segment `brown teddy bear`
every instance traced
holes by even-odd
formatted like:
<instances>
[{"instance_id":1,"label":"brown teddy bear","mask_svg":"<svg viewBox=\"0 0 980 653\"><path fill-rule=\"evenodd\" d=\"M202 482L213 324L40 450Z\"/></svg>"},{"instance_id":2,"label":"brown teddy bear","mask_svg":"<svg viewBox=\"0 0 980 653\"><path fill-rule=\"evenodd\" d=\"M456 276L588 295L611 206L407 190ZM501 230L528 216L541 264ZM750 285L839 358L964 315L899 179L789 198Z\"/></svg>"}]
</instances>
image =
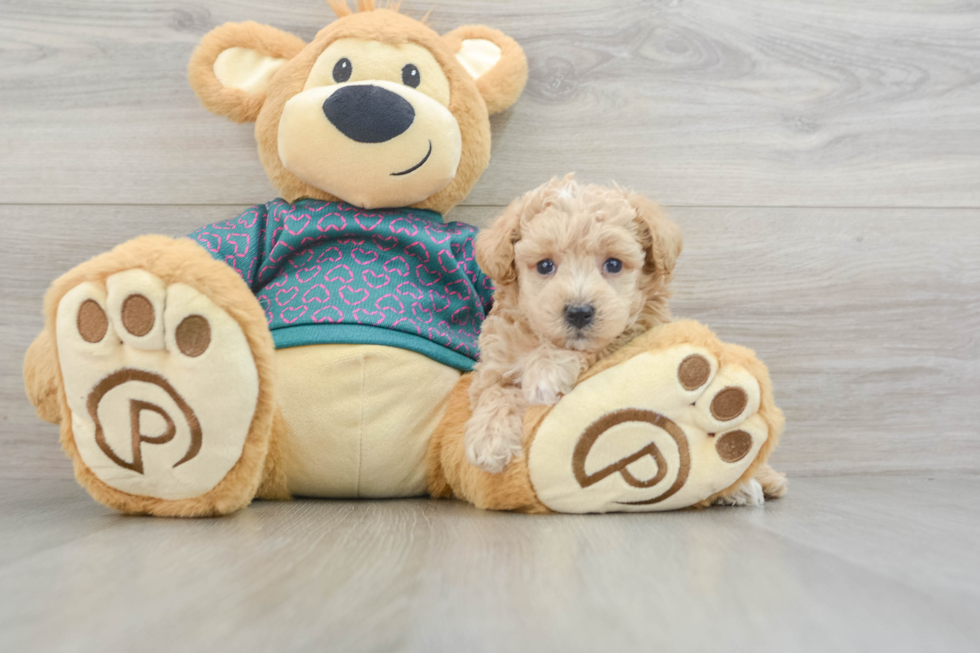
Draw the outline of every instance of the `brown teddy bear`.
<instances>
[{"instance_id":1,"label":"brown teddy bear","mask_svg":"<svg viewBox=\"0 0 980 653\"><path fill-rule=\"evenodd\" d=\"M466 196L490 161L490 114L508 109L524 88L528 69L521 47L501 32L482 26L465 26L441 36L419 21L362 0L356 13L337 0L329 2L339 16L308 43L271 27L252 23L226 24L205 35L189 63L190 84L208 110L239 122L254 122L260 160L281 197L181 239L144 235L73 269L54 282L45 300L46 326L27 352L24 370L26 390L40 417L61 425L61 443L73 462L77 480L100 502L126 513L183 516L222 515L246 506L253 498L455 496L490 509L583 512L669 509L708 503L754 477L775 445L783 424L763 365L747 350L722 343L696 322L679 322L652 330L592 368L556 406L531 408L525 422L524 454L498 475L477 470L466 462L461 433L469 412L466 374L476 361L478 328L491 306L493 285L474 260L474 228L441 217ZM764 484L772 495L781 493L781 479L769 476ZM735 394L721 415L717 400Z\"/></svg>"}]
</instances>

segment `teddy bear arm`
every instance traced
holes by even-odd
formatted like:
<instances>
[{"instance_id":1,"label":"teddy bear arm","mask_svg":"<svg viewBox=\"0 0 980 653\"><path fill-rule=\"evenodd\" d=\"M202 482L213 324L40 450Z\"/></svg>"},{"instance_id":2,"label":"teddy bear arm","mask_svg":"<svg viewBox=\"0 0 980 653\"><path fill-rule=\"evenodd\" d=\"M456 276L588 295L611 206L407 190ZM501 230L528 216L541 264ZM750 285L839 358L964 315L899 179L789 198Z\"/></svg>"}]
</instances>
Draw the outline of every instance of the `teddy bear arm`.
<instances>
[{"instance_id":1,"label":"teddy bear arm","mask_svg":"<svg viewBox=\"0 0 980 653\"><path fill-rule=\"evenodd\" d=\"M275 230L268 229L268 207L264 203L251 207L236 218L206 226L188 235L190 239L195 241L205 249L214 259L225 262L243 278L253 291L269 280L263 279L262 271L266 266L268 257L275 246Z\"/></svg>"}]
</instances>

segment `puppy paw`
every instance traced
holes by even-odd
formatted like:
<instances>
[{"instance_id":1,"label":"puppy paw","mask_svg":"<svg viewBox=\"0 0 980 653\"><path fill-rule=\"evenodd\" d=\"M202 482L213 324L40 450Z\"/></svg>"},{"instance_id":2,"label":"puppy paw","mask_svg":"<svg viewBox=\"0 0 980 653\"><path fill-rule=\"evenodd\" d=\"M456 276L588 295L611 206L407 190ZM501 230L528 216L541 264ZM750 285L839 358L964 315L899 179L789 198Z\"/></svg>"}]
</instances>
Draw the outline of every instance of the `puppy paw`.
<instances>
[{"instance_id":1,"label":"puppy paw","mask_svg":"<svg viewBox=\"0 0 980 653\"><path fill-rule=\"evenodd\" d=\"M493 473L500 473L511 460L521 454L521 444L522 421L519 416L511 414L501 416L477 423L473 419L468 423L464 440L466 456L469 462L477 468Z\"/></svg>"},{"instance_id":2,"label":"puppy paw","mask_svg":"<svg viewBox=\"0 0 980 653\"><path fill-rule=\"evenodd\" d=\"M765 494L762 486L757 480L753 478L743 484L731 493L725 496L717 498L712 505L747 506L762 506L765 502Z\"/></svg>"},{"instance_id":3,"label":"puppy paw","mask_svg":"<svg viewBox=\"0 0 980 653\"><path fill-rule=\"evenodd\" d=\"M525 399L529 405L552 405L556 404L563 394L569 390L570 388L563 391L550 385L544 381L535 385L521 385Z\"/></svg>"},{"instance_id":4,"label":"puppy paw","mask_svg":"<svg viewBox=\"0 0 980 653\"><path fill-rule=\"evenodd\" d=\"M521 386L526 402L530 405L554 405L566 394L571 391L580 371L580 361L575 358L564 361L535 360L528 363L522 375Z\"/></svg>"},{"instance_id":5,"label":"puppy paw","mask_svg":"<svg viewBox=\"0 0 980 653\"><path fill-rule=\"evenodd\" d=\"M755 477L762 487L766 499L777 499L782 497L786 494L788 487L788 481L785 474L778 472L767 464L760 466L756 472Z\"/></svg>"}]
</instances>

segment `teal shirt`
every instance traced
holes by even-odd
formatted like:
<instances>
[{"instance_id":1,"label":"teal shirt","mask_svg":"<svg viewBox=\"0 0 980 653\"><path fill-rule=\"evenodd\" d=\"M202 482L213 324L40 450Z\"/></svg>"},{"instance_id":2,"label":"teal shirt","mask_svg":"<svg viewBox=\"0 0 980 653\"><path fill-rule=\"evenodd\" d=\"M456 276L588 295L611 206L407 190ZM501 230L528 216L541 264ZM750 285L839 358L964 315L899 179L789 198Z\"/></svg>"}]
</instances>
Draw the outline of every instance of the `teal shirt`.
<instances>
[{"instance_id":1,"label":"teal shirt","mask_svg":"<svg viewBox=\"0 0 980 653\"><path fill-rule=\"evenodd\" d=\"M303 200L291 204L281 199L252 207L237 218L205 227L189 236L241 274L263 307L277 348L330 343L389 345L417 352L462 371L471 370L478 356L478 332L492 304L492 284L476 265L474 250L475 227L457 222L444 223L439 213L415 209L363 210L343 203Z\"/></svg>"}]
</instances>

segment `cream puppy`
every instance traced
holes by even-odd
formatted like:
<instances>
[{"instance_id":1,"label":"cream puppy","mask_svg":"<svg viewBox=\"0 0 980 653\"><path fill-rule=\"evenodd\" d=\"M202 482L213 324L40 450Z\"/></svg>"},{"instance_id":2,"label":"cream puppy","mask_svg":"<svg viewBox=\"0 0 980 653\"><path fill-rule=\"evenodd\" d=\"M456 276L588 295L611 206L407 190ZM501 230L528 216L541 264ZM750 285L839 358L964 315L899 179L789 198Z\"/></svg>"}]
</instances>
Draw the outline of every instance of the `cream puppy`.
<instances>
[{"instance_id":1,"label":"cream puppy","mask_svg":"<svg viewBox=\"0 0 980 653\"><path fill-rule=\"evenodd\" d=\"M664 217L653 201L615 186L580 185L571 176L555 179L515 200L495 222L477 238L476 251L478 262L495 283L494 306L482 327L480 339L481 355L470 390L472 416L466 425L465 442L468 461L485 470L498 473L520 451L523 417L528 404L553 404L569 391L582 371L641 332L670 320L668 285L683 244L679 228Z\"/></svg>"}]
</instances>

